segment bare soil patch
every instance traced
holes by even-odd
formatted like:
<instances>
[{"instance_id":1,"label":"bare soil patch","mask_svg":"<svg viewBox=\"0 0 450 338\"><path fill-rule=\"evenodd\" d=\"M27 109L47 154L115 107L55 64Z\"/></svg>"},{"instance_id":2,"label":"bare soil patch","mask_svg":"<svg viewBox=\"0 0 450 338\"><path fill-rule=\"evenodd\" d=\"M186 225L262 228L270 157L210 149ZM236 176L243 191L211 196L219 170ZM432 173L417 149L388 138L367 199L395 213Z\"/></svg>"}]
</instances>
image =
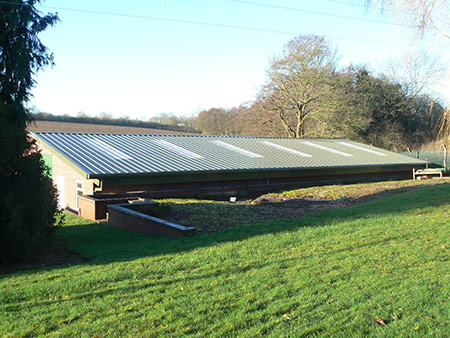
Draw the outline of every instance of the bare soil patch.
<instances>
[{"instance_id":1,"label":"bare soil patch","mask_svg":"<svg viewBox=\"0 0 450 338\"><path fill-rule=\"evenodd\" d=\"M348 207L378 198L396 194L402 194L421 187L450 182L448 178L441 180L436 179L419 182L410 181L384 182L372 184L348 185L323 187L309 188L283 192L274 194L265 194L251 200L239 200L233 204L226 200L190 199L168 199L159 201L169 206L169 210L159 217L166 220L186 226L194 226L199 233L210 232L217 232L232 226L259 223L271 220L304 217L322 210Z\"/></svg>"}]
</instances>

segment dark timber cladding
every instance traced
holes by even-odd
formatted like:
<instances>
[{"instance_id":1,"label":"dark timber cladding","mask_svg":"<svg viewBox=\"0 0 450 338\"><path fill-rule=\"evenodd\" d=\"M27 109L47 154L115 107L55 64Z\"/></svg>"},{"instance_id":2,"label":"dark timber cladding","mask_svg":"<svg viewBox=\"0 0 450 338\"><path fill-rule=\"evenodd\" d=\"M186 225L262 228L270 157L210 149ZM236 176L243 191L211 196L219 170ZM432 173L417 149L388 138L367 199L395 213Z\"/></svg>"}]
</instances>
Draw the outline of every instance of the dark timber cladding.
<instances>
[{"instance_id":1,"label":"dark timber cladding","mask_svg":"<svg viewBox=\"0 0 450 338\"><path fill-rule=\"evenodd\" d=\"M88 179L97 179L100 183L100 187L119 185L135 185L253 179L331 175L408 171L415 167L423 167L424 162L381 149L344 139L299 139L277 138L181 135L150 135L35 132L35 136L39 142L58 154Z\"/></svg>"}]
</instances>

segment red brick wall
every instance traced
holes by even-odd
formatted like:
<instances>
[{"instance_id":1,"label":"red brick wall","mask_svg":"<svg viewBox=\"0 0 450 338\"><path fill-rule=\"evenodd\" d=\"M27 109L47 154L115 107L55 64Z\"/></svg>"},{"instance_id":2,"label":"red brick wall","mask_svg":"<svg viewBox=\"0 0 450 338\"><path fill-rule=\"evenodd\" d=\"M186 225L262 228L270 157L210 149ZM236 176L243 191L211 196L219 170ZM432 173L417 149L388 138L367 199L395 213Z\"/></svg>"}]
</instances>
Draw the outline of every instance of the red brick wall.
<instances>
[{"instance_id":1,"label":"red brick wall","mask_svg":"<svg viewBox=\"0 0 450 338\"><path fill-rule=\"evenodd\" d=\"M79 196L79 209L78 213L80 217L86 218L89 219L94 220L98 219L96 216L96 210L95 201L81 196L80 198Z\"/></svg>"}]
</instances>

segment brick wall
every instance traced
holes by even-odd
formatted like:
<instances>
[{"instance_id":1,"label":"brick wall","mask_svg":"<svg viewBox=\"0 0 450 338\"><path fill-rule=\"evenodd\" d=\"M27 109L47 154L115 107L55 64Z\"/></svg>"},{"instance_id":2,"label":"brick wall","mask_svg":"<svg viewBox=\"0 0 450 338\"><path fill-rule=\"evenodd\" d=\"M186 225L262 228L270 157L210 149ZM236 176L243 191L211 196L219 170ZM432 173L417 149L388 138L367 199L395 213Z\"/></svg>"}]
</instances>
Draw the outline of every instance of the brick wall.
<instances>
[{"instance_id":1,"label":"brick wall","mask_svg":"<svg viewBox=\"0 0 450 338\"><path fill-rule=\"evenodd\" d=\"M121 198L101 199L96 199L94 194L94 196L79 196L79 208L78 215L81 217L93 220L107 219L108 205L116 204L120 204L127 203L128 201L137 199L137 197L127 197L120 199Z\"/></svg>"},{"instance_id":2,"label":"brick wall","mask_svg":"<svg viewBox=\"0 0 450 338\"><path fill-rule=\"evenodd\" d=\"M81 217L93 220L100 219L96 217L96 209L95 200L90 199L82 196L80 196L79 198L78 196L79 208L78 215ZM106 217L101 217L104 218Z\"/></svg>"}]
</instances>

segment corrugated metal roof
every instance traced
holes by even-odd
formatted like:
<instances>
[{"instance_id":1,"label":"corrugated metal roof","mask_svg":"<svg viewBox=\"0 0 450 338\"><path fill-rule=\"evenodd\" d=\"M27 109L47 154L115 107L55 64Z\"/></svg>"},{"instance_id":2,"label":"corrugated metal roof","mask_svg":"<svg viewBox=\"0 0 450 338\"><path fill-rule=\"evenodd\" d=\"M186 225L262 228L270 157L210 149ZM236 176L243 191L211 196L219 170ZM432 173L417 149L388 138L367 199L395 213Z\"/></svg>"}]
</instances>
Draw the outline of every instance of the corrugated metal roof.
<instances>
[{"instance_id":1,"label":"corrugated metal roof","mask_svg":"<svg viewBox=\"0 0 450 338\"><path fill-rule=\"evenodd\" d=\"M422 164L422 161L356 142L342 139L301 139L184 135L170 135L66 133L34 132L36 139L52 148L92 178L113 175L151 174L177 172L204 172L303 169L335 167L406 165Z\"/></svg>"}]
</instances>

